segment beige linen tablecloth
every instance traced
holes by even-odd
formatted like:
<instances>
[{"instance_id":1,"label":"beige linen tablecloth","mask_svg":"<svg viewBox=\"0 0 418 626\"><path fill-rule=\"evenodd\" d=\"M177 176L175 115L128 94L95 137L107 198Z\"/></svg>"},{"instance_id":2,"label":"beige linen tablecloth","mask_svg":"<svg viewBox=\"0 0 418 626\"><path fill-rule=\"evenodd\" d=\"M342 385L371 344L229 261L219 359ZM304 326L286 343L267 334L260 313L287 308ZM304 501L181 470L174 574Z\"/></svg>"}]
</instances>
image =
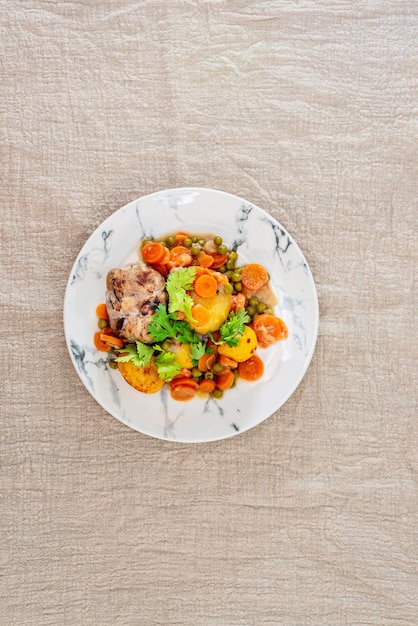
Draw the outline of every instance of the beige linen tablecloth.
<instances>
[{"instance_id":1,"label":"beige linen tablecloth","mask_svg":"<svg viewBox=\"0 0 418 626\"><path fill-rule=\"evenodd\" d=\"M335 0L91 1L1 0L1 64L1 273L2 325L0 624L14 625L359 626L416 626L418 622L417 529L416 295L417 223L417 51L418 3L414 0ZM134 198L157 190L189 185L221 189L243 197L267 210L296 238L312 269L318 289L321 318L316 352L303 382L281 410L256 428L225 441L199 445L170 444L132 431L107 414L85 390L70 361L63 336L62 311L65 286L73 261L90 233L111 213Z\"/></svg>"}]
</instances>

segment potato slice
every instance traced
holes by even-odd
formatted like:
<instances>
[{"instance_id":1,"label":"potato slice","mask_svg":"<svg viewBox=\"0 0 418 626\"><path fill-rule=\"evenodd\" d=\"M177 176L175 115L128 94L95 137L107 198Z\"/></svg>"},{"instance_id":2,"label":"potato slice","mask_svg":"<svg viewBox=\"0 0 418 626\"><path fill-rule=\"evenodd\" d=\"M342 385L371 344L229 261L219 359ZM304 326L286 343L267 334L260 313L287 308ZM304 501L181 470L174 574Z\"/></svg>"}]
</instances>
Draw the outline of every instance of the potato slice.
<instances>
[{"instance_id":1,"label":"potato slice","mask_svg":"<svg viewBox=\"0 0 418 626\"><path fill-rule=\"evenodd\" d=\"M239 363L247 360L252 356L256 349L258 344L257 341L257 337L253 329L249 326L245 326L244 332L238 345L234 347L224 344L220 345L218 349L220 354L228 357Z\"/></svg>"},{"instance_id":2,"label":"potato slice","mask_svg":"<svg viewBox=\"0 0 418 626\"><path fill-rule=\"evenodd\" d=\"M139 367L131 361L126 362L118 362L118 369L125 380L133 387L137 390L143 393L149 394L158 392L164 386L164 381L159 377L156 365L152 362L144 367Z\"/></svg>"},{"instance_id":3,"label":"potato slice","mask_svg":"<svg viewBox=\"0 0 418 626\"><path fill-rule=\"evenodd\" d=\"M207 298L203 298L199 296L194 292L191 294L195 304L200 304L208 310L210 314L210 319L208 323L202 326L193 326L197 333L202 334L218 330L219 328L227 318L232 304L232 297L230 294L220 293Z\"/></svg>"}]
</instances>

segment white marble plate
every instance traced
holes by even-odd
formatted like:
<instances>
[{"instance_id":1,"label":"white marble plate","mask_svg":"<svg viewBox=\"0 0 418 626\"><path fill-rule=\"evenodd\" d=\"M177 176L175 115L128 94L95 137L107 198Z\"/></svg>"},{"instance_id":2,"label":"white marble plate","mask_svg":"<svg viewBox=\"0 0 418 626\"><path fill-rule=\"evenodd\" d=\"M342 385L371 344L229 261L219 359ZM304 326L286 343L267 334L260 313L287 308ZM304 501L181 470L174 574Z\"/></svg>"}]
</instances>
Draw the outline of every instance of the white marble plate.
<instances>
[{"instance_id":1,"label":"white marble plate","mask_svg":"<svg viewBox=\"0 0 418 626\"><path fill-rule=\"evenodd\" d=\"M219 191L201 188L181 188L154 193L134 201L115 212L96 229L84 245L75 262L68 281L64 305L64 324L66 341L74 367L88 391L106 411L132 429L157 438L182 442L206 442L230 437L257 425L277 411L296 389L305 374L315 348L318 326L318 301L313 277L304 256L293 239L280 224L260 208L241 198ZM252 383L241 381L219 401L196 398L183 404L172 400L164 387L160 393L148 395L137 392L125 382L119 372L108 367L108 354L97 351L93 344L93 334L97 330L96 305L105 299L105 277L109 270L136 260L138 241L146 237L161 237L174 230L218 234L229 247L234 246L239 254L239 262L259 262L266 267L271 276L271 283L279 302L274 312L285 320L289 330L289 338L257 353L264 360L265 370L262 380Z\"/></svg>"}]
</instances>

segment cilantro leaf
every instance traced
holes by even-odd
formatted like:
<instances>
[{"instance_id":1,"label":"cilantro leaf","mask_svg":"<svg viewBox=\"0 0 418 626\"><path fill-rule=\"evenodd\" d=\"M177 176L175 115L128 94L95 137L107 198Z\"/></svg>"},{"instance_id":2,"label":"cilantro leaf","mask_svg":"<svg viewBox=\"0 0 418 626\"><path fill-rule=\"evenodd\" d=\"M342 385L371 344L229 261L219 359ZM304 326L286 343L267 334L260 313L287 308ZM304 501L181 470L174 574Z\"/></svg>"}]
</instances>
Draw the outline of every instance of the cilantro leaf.
<instances>
[{"instance_id":1,"label":"cilantro leaf","mask_svg":"<svg viewBox=\"0 0 418 626\"><path fill-rule=\"evenodd\" d=\"M176 311L180 311L184 313L188 321L193 321L191 309L194 304L194 302L190 295L187 294L187 291L192 289L194 280L196 275L196 271L195 267L188 267L186 268L181 268L171 273L168 277L166 283L166 287L169 298L168 312L172 313Z\"/></svg>"},{"instance_id":2,"label":"cilantro leaf","mask_svg":"<svg viewBox=\"0 0 418 626\"><path fill-rule=\"evenodd\" d=\"M137 341L135 345L131 345L129 344L119 350L118 349L119 356L114 359L118 362L125 362L132 361L138 367L145 367L150 361L152 357L154 352L154 348Z\"/></svg>"},{"instance_id":3,"label":"cilantro leaf","mask_svg":"<svg viewBox=\"0 0 418 626\"><path fill-rule=\"evenodd\" d=\"M161 342L168 338L173 339L181 343L197 343L199 340L195 331L190 326L188 322L181 320L177 320L177 313L167 313L167 307L160 303L152 317L147 329L148 333L155 342Z\"/></svg>"},{"instance_id":4,"label":"cilantro leaf","mask_svg":"<svg viewBox=\"0 0 418 626\"><path fill-rule=\"evenodd\" d=\"M218 345L225 343L233 348L238 345L241 337L244 332L246 322L251 321L245 309L242 308L235 311L231 311L226 321L221 326L219 330L220 334L220 341L213 341Z\"/></svg>"},{"instance_id":5,"label":"cilantro leaf","mask_svg":"<svg viewBox=\"0 0 418 626\"><path fill-rule=\"evenodd\" d=\"M147 331L153 340L159 342L163 341L167 338L176 338L176 331L172 323L176 320L176 315L173 313L168 314L166 306L160 303L157 308L151 319L151 321L147 328Z\"/></svg>"},{"instance_id":6,"label":"cilantro leaf","mask_svg":"<svg viewBox=\"0 0 418 626\"><path fill-rule=\"evenodd\" d=\"M198 343L190 344L190 350L191 358L196 361L197 361L204 355L206 351L206 345L199 341Z\"/></svg>"},{"instance_id":7,"label":"cilantro leaf","mask_svg":"<svg viewBox=\"0 0 418 626\"><path fill-rule=\"evenodd\" d=\"M168 383L175 376L180 373L182 368L181 364L177 360L175 354L170 352L164 351L160 349L161 351L155 359L155 363L157 367L160 378Z\"/></svg>"},{"instance_id":8,"label":"cilantro leaf","mask_svg":"<svg viewBox=\"0 0 418 626\"><path fill-rule=\"evenodd\" d=\"M196 332L190 326L188 322L182 320L178 320L173 323L173 328L176 334L175 339L181 343L186 343L193 344L199 342Z\"/></svg>"}]
</instances>

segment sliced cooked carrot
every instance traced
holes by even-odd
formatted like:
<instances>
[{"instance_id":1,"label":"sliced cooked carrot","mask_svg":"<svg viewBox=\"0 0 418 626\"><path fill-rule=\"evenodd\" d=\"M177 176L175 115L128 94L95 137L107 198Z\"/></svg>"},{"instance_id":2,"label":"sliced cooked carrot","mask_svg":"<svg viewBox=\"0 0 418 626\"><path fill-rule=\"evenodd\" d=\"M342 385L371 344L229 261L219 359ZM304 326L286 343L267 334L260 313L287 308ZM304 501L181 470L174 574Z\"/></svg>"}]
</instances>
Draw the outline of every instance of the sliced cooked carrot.
<instances>
[{"instance_id":1,"label":"sliced cooked carrot","mask_svg":"<svg viewBox=\"0 0 418 626\"><path fill-rule=\"evenodd\" d=\"M237 294L232 296L232 304L231 309L234 310L241 309L245 307L246 299L245 295L243 293L239 293Z\"/></svg>"},{"instance_id":2,"label":"sliced cooked carrot","mask_svg":"<svg viewBox=\"0 0 418 626\"><path fill-rule=\"evenodd\" d=\"M188 236L186 233L180 232L175 235L175 239L176 243L182 243Z\"/></svg>"},{"instance_id":3,"label":"sliced cooked carrot","mask_svg":"<svg viewBox=\"0 0 418 626\"><path fill-rule=\"evenodd\" d=\"M197 278L203 275L209 275L212 273L210 269L209 268L205 268L199 265L195 265L195 277Z\"/></svg>"},{"instance_id":4,"label":"sliced cooked carrot","mask_svg":"<svg viewBox=\"0 0 418 626\"><path fill-rule=\"evenodd\" d=\"M166 249L160 242L151 241L146 244L142 249L142 256L144 261L149 264L159 263L164 258Z\"/></svg>"},{"instance_id":5,"label":"sliced cooked carrot","mask_svg":"<svg viewBox=\"0 0 418 626\"><path fill-rule=\"evenodd\" d=\"M101 340L100 335L103 334L99 331L97 331L96 333L95 331L93 338L94 344L97 350L105 352L109 352L111 350L111 346Z\"/></svg>"},{"instance_id":6,"label":"sliced cooked carrot","mask_svg":"<svg viewBox=\"0 0 418 626\"><path fill-rule=\"evenodd\" d=\"M225 366L230 368L233 369L237 368L238 364L238 362L224 355L220 355L219 358L219 363L220 363Z\"/></svg>"},{"instance_id":7,"label":"sliced cooked carrot","mask_svg":"<svg viewBox=\"0 0 418 626\"><path fill-rule=\"evenodd\" d=\"M212 269L217 269L223 266L227 260L228 256L227 254L213 253L215 254L210 253L213 258L213 259Z\"/></svg>"},{"instance_id":8,"label":"sliced cooked carrot","mask_svg":"<svg viewBox=\"0 0 418 626\"><path fill-rule=\"evenodd\" d=\"M210 311L201 304L197 304L193 306L191 311L194 322L192 322L192 326L202 326L202 327L208 323L210 319Z\"/></svg>"},{"instance_id":9,"label":"sliced cooked carrot","mask_svg":"<svg viewBox=\"0 0 418 626\"><path fill-rule=\"evenodd\" d=\"M164 265L168 263L170 259L170 251L167 247L163 246L164 248L164 255L160 261L159 262Z\"/></svg>"},{"instance_id":10,"label":"sliced cooked carrot","mask_svg":"<svg viewBox=\"0 0 418 626\"><path fill-rule=\"evenodd\" d=\"M200 371L204 372L208 372L214 364L216 361L216 356L215 352L210 354L206 353L199 359L198 363L198 367Z\"/></svg>"},{"instance_id":11,"label":"sliced cooked carrot","mask_svg":"<svg viewBox=\"0 0 418 626\"><path fill-rule=\"evenodd\" d=\"M184 385L188 385L197 390L198 384L196 381L191 379L191 374L186 375L183 373L179 375L178 375L171 380L170 385L172 387L176 386L178 384Z\"/></svg>"},{"instance_id":12,"label":"sliced cooked carrot","mask_svg":"<svg viewBox=\"0 0 418 626\"><path fill-rule=\"evenodd\" d=\"M232 387L234 383L235 379L233 372L229 368L225 368L216 378L216 386L220 389L224 391Z\"/></svg>"},{"instance_id":13,"label":"sliced cooked carrot","mask_svg":"<svg viewBox=\"0 0 418 626\"><path fill-rule=\"evenodd\" d=\"M202 380L199 384L199 389L202 393L206 393L208 394L213 392L216 387L215 381L207 379L209 380Z\"/></svg>"},{"instance_id":14,"label":"sliced cooked carrot","mask_svg":"<svg viewBox=\"0 0 418 626\"><path fill-rule=\"evenodd\" d=\"M268 280L268 276L267 272L263 266L257 263L253 263L247 265L243 267L241 279L242 284L245 288L255 292L259 290Z\"/></svg>"},{"instance_id":15,"label":"sliced cooked carrot","mask_svg":"<svg viewBox=\"0 0 418 626\"><path fill-rule=\"evenodd\" d=\"M168 274L168 266L161 263L155 263L151 265L153 266L152 267L159 272L162 276L166 277Z\"/></svg>"},{"instance_id":16,"label":"sliced cooked carrot","mask_svg":"<svg viewBox=\"0 0 418 626\"><path fill-rule=\"evenodd\" d=\"M188 248L179 245L174 247L170 251L170 258L169 265L173 267L186 267L191 265L193 258Z\"/></svg>"},{"instance_id":17,"label":"sliced cooked carrot","mask_svg":"<svg viewBox=\"0 0 418 626\"><path fill-rule=\"evenodd\" d=\"M262 377L264 370L264 365L262 360L256 355L252 355L249 359L245 361L238 364L238 370L239 376L243 379L247 381L255 381Z\"/></svg>"},{"instance_id":18,"label":"sliced cooked carrot","mask_svg":"<svg viewBox=\"0 0 418 626\"><path fill-rule=\"evenodd\" d=\"M117 337L116 337L102 333L100 333L100 339L101 341L106 343L113 347L119 348L123 348L125 344L122 340Z\"/></svg>"},{"instance_id":19,"label":"sliced cooked carrot","mask_svg":"<svg viewBox=\"0 0 418 626\"><path fill-rule=\"evenodd\" d=\"M109 320L109 317L106 304L104 303L100 303L96 308L96 316L100 319Z\"/></svg>"},{"instance_id":20,"label":"sliced cooked carrot","mask_svg":"<svg viewBox=\"0 0 418 626\"><path fill-rule=\"evenodd\" d=\"M177 401L188 401L195 397L196 393L196 389L189 385L181 384L177 384L177 385L170 387L170 393L172 398Z\"/></svg>"},{"instance_id":21,"label":"sliced cooked carrot","mask_svg":"<svg viewBox=\"0 0 418 626\"><path fill-rule=\"evenodd\" d=\"M217 291L218 283L215 277L211 275L207 275L203 274L196 279L194 283L194 289L197 295L203 298L211 297L215 295Z\"/></svg>"},{"instance_id":22,"label":"sliced cooked carrot","mask_svg":"<svg viewBox=\"0 0 418 626\"><path fill-rule=\"evenodd\" d=\"M202 250L200 250L196 257L198 264L202 266L203 267L208 268L212 266L213 264L213 258L212 256L207 254Z\"/></svg>"},{"instance_id":23,"label":"sliced cooked carrot","mask_svg":"<svg viewBox=\"0 0 418 626\"><path fill-rule=\"evenodd\" d=\"M258 345L263 348L266 348L278 341L286 339L288 336L288 330L284 321L270 314L265 313L257 316L252 324L252 327L255 332L257 337Z\"/></svg>"}]
</instances>

